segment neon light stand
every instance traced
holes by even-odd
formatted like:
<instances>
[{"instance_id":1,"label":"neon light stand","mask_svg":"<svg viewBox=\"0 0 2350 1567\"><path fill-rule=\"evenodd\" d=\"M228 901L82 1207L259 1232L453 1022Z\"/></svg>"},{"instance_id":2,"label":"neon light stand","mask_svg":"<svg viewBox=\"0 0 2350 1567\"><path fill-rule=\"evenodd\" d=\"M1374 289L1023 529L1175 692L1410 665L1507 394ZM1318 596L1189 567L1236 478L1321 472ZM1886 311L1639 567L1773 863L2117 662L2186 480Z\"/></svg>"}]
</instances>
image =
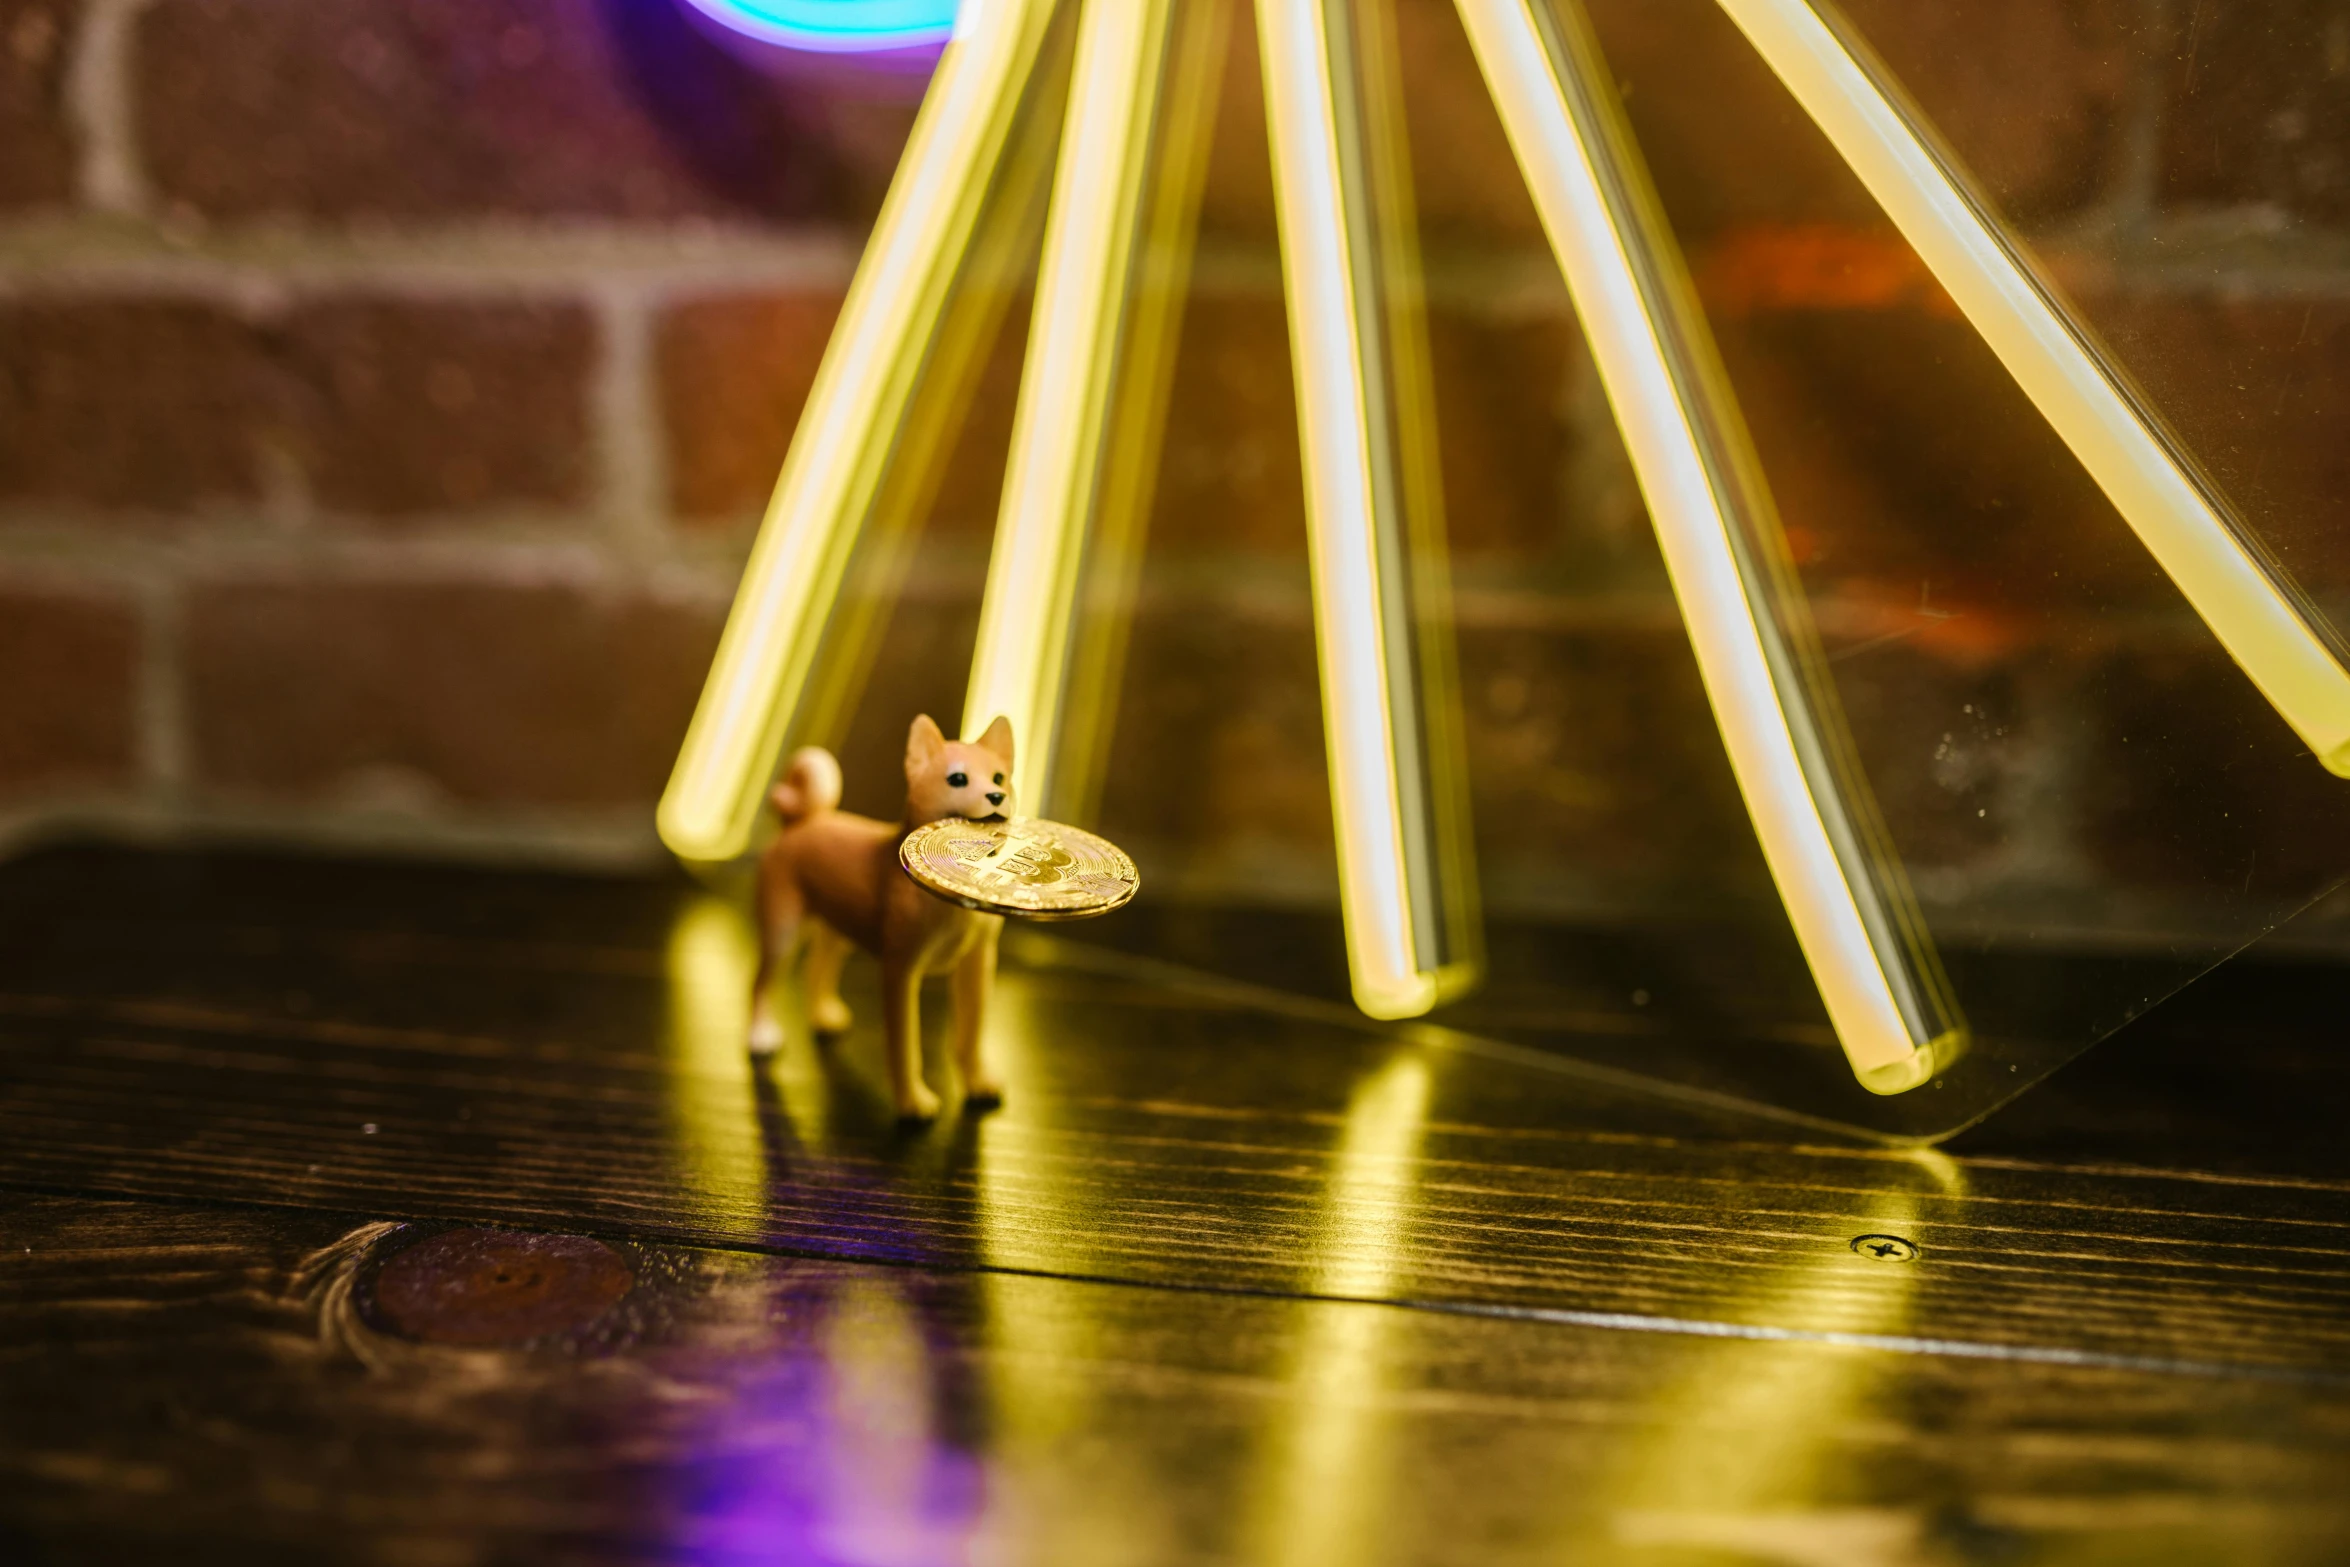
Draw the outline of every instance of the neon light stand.
<instances>
[{"instance_id":1,"label":"neon light stand","mask_svg":"<svg viewBox=\"0 0 2350 1567\"><path fill-rule=\"evenodd\" d=\"M1738 404L1579 0L1457 0L1458 11L1576 309L1653 522L1714 716L1773 881L1853 1077L1873 1095L1903 1095L1946 1077L1968 1054L1971 1033L1864 778ZM1468 827L1427 367L1392 21L1383 0L1256 0L1303 461L1314 611L1345 935L1355 1003L1374 1019L1417 1018L1478 984L1481 922ZM1162 415L1167 323L1140 275L1150 239L1186 238L1196 217L1206 97L1231 9L1226 0L1084 0L1049 198L1035 308L965 714L966 734L1002 712L1022 737L1022 797L1045 807L1074 798L1104 694L1072 636L1087 573L1133 571L1113 429ZM1053 32L1058 0L966 0L816 379L658 819L665 843L690 862L741 856L788 733L823 694L818 642L891 463L922 444L913 391L969 341L947 304L964 269L991 263L982 205L1023 182L1013 125ZM2350 680L2340 640L2057 297L1865 43L1823 0L1719 0L2249 680L2328 771L2350 776ZM873 2L870 18L916 29L923 5Z\"/></svg>"}]
</instances>

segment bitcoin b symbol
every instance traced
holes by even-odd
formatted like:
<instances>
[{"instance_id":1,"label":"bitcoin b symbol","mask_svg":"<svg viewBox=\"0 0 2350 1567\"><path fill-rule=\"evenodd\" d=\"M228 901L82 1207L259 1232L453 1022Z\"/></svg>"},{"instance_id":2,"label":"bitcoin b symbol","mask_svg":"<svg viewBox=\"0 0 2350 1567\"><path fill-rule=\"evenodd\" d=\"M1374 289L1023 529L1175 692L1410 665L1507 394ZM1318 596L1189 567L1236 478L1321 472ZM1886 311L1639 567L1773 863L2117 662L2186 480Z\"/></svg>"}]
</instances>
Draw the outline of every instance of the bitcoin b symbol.
<instances>
[{"instance_id":1,"label":"bitcoin b symbol","mask_svg":"<svg viewBox=\"0 0 2350 1567\"><path fill-rule=\"evenodd\" d=\"M1007 868L1021 883L1033 886L1050 884L1060 880L1062 871L1074 863L1072 856L1058 845L1025 843L1010 857Z\"/></svg>"}]
</instances>

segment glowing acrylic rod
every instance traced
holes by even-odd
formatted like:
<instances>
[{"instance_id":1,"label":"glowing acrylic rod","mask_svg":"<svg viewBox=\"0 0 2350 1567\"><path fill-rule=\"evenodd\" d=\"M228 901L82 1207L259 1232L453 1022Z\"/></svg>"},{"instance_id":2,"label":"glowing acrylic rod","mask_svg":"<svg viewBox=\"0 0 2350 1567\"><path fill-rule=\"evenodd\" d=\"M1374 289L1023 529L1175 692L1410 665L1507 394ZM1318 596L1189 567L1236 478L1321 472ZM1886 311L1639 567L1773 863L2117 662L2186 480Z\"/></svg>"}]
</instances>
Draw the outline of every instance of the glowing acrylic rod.
<instances>
[{"instance_id":1,"label":"glowing acrylic rod","mask_svg":"<svg viewBox=\"0 0 2350 1567\"><path fill-rule=\"evenodd\" d=\"M1030 293L1060 129L1060 113L1044 111L1066 70L1063 35L1056 29L1038 66L1038 84L1020 121L948 305L932 337L918 387L901 417L887 473L867 511L859 542L823 632L822 648L790 718L793 742L837 749L849 734L914 559L917 538L949 470L951 455L1013 301Z\"/></svg>"},{"instance_id":2,"label":"glowing acrylic rod","mask_svg":"<svg viewBox=\"0 0 2350 1567\"><path fill-rule=\"evenodd\" d=\"M896 435L989 189L1054 9L1054 0L986 0L946 47L824 356L658 815L659 832L672 851L691 861L725 861L744 852L861 522L880 484Z\"/></svg>"},{"instance_id":3,"label":"glowing acrylic rod","mask_svg":"<svg viewBox=\"0 0 2350 1567\"><path fill-rule=\"evenodd\" d=\"M2061 308L1874 55L1824 0L1718 0L1873 196L2231 655L2330 772L2350 777L2350 675L2328 645L2328 628L2258 541L2238 526L2125 381Z\"/></svg>"},{"instance_id":4,"label":"glowing acrylic rod","mask_svg":"<svg viewBox=\"0 0 2350 1567\"><path fill-rule=\"evenodd\" d=\"M1096 818L1115 727L1117 700L1141 586L1144 542L1162 450L1177 347L1230 32L1232 0L1185 0L1175 8L1161 111L1151 156L1150 192L1141 221L1104 448L1060 707L1058 744L1051 750L1049 787L1027 798L1032 812L1082 824Z\"/></svg>"},{"instance_id":5,"label":"glowing acrylic rod","mask_svg":"<svg viewBox=\"0 0 2350 1567\"><path fill-rule=\"evenodd\" d=\"M1396 0L1331 0L1347 6L1358 99L1355 124L1370 206L1360 214L1374 241L1382 334L1357 350L1383 363L1391 476L1402 529L1375 515L1372 521L1405 592L1388 632L1412 643L1397 659L1417 678L1391 685L1389 724L1401 735L1416 733L1420 766L1418 813L1407 818L1407 870L1423 888L1421 966L1437 970L1447 994L1461 992L1481 978L1484 961L1477 859L1471 820L1463 711L1459 690L1440 444L1404 92Z\"/></svg>"},{"instance_id":6,"label":"glowing acrylic rod","mask_svg":"<svg viewBox=\"0 0 2350 1567\"><path fill-rule=\"evenodd\" d=\"M1174 0L1098 0L1084 8L1012 440L964 715L965 733L976 734L998 715L1009 716L1017 742L1019 799L1036 809L1045 800L1060 724L1060 704L1089 521L1095 509L1146 187Z\"/></svg>"},{"instance_id":7,"label":"glowing acrylic rod","mask_svg":"<svg viewBox=\"0 0 2350 1567\"><path fill-rule=\"evenodd\" d=\"M1363 142L1350 38L1350 0L1258 0L1257 14L1304 466L1310 565L1344 921L1355 1000L1378 1018L1419 1015L1475 979L1475 962L1447 958L1440 862L1429 820L1429 759L1420 722L1409 587L1377 292L1377 242L1366 221Z\"/></svg>"},{"instance_id":8,"label":"glowing acrylic rod","mask_svg":"<svg viewBox=\"0 0 2350 1567\"><path fill-rule=\"evenodd\" d=\"M1825 679L1807 677L1800 593L1773 571L1780 530L1716 353L1577 0L1461 0L1458 8L1568 286L1651 514L1718 726L1769 867L1837 1035L1864 1086L1893 1093L1925 1081L1965 1035L1894 858L1882 848Z\"/></svg>"}]
</instances>

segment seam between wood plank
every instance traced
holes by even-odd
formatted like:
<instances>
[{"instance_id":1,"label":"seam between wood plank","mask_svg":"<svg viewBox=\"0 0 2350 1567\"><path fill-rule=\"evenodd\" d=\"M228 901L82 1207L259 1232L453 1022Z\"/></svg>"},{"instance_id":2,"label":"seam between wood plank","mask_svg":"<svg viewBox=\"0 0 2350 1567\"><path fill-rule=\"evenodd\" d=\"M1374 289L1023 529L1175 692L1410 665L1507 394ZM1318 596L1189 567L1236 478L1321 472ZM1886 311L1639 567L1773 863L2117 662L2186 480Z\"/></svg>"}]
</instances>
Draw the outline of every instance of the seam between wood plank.
<instances>
[{"instance_id":1,"label":"seam between wood plank","mask_svg":"<svg viewBox=\"0 0 2350 1567\"><path fill-rule=\"evenodd\" d=\"M1372 1297L1182 1280L1158 1280L1002 1265L857 1254L835 1249L733 1240L660 1238L652 1243L714 1254L791 1257L830 1263L888 1268L941 1276L989 1275L1218 1298L1283 1300L1681 1337L1815 1345L1869 1352L2350 1390L2350 1374L2307 1367L2132 1355L2051 1345L2023 1345L1911 1335L1791 1328L1699 1318L1413 1297ZM352 1209L253 1199L159 1197L153 1193L0 1180L0 1191L203 1209L244 1209L350 1217ZM645 1237L564 1215L566 1231L644 1243ZM389 1215L405 1222L473 1222L496 1228L516 1227L510 1221L443 1214Z\"/></svg>"}]
</instances>

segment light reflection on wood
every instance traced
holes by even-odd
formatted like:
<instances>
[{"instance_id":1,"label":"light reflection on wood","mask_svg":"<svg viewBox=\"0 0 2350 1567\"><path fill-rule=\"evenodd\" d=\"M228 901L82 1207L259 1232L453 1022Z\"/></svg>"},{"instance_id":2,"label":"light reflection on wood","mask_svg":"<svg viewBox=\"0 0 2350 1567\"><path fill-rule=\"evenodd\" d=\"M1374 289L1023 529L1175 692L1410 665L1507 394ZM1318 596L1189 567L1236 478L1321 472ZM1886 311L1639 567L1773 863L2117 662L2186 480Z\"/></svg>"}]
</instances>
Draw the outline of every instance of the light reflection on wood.
<instances>
[{"instance_id":1,"label":"light reflection on wood","mask_svg":"<svg viewBox=\"0 0 2350 1567\"><path fill-rule=\"evenodd\" d=\"M1893 1359L1812 1343L1758 1340L1693 1340L1650 1402L1655 1417L1598 1494L1616 1497L1615 1532L1625 1545L1729 1550L1796 1567L1887 1567L1922 1560L1922 1517L1915 1513L1831 1505L1856 1490L1854 1435L1885 1402L1902 1369ZM1851 1249L1860 1233L1915 1237L1921 1212L1916 1195L1894 1186L1881 1194L1867 1229L1854 1236L1786 1236L1785 1249L1798 1260L1743 1283L1715 1309L1725 1321L1772 1321L1800 1309L1829 1332L1897 1336L1912 1331L1918 1280L1933 1260L1878 1261ZM1964 1174L1951 1159L1929 1153L1920 1167L1945 1196L1964 1196ZM1760 1231L1784 1221L1757 1215Z\"/></svg>"},{"instance_id":2,"label":"light reflection on wood","mask_svg":"<svg viewBox=\"0 0 2350 1567\"><path fill-rule=\"evenodd\" d=\"M738 1212L759 1212L764 1206L768 1182L767 1157L759 1135L758 1105L746 1049L750 980L756 964L755 939L745 916L728 901L707 894L688 901L672 924L666 947L668 1025L661 1046L670 1155L676 1180L703 1204Z\"/></svg>"},{"instance_id":3,"label":"light reflection on wood","mask_svg":"<svg viewBox=\"0 0 2350 1567\"><path fill-rule=\"evenodd\" d=\"M1381 1518L1396 1485L1406 1483L1379 1396L1396 1342L1417 1326L1393 1311L1366 1304L1318 1309L1301 1322L1284 1385L1287 1414L1270 1425L1249 1521L1258 1559L1306 1567L1339 1567L1376 1558ZM1406 1048L1360 1082L1350 1100L1310 1236L1312 1293L1370 1302L1389 1296L1407 1249L1417 1203L1418 1161L1435 1076L1429 1056Z\"/></svg>"}]
</instances>

